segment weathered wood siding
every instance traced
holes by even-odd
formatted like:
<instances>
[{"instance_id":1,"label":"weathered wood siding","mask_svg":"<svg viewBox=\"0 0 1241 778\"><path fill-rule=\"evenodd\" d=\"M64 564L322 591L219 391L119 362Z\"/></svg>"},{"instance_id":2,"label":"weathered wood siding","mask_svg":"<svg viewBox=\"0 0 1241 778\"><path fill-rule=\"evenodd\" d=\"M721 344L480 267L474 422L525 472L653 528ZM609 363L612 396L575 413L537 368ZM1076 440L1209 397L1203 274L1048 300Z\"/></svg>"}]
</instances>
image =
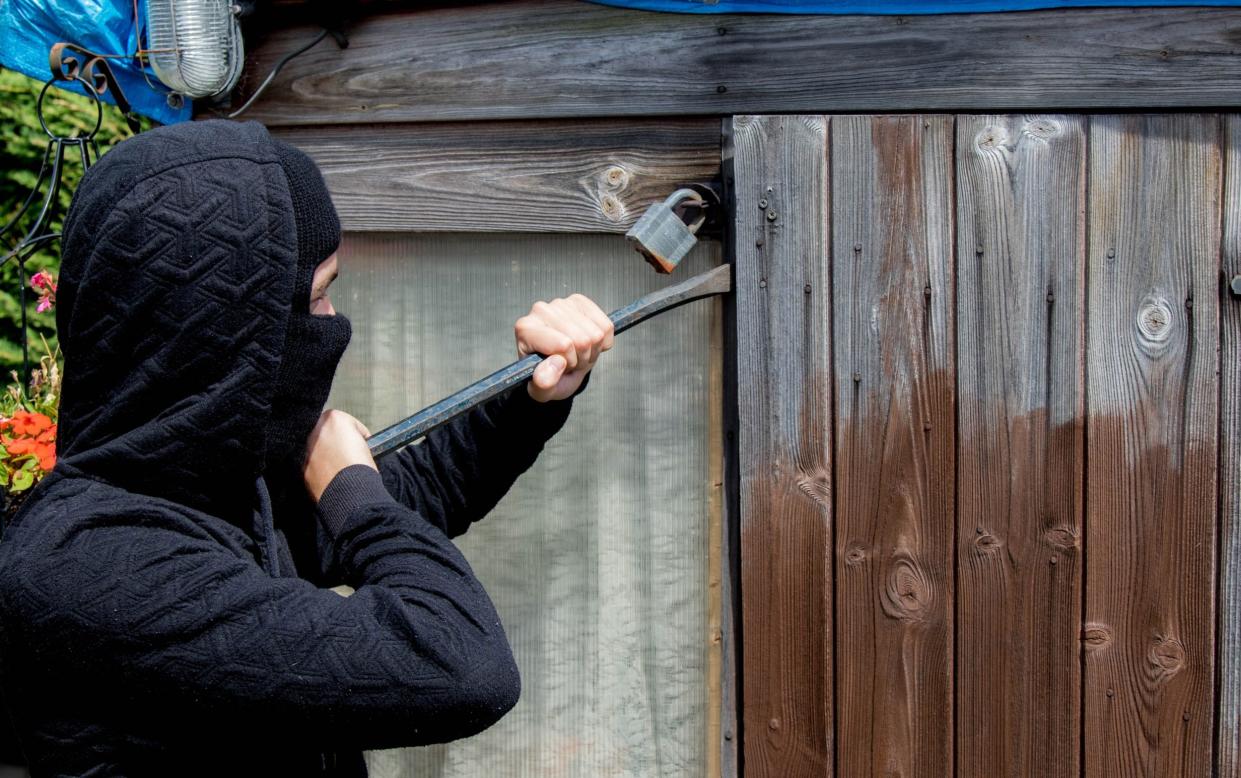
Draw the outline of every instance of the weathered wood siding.
<instances>
[{"instance_id":1,"label":"weathered wood siding","mask_svg":"<svg viewBox=\"0 0 1241 778\"><path fill-rule=\"evenodd\" d=\"M1223 204L1223 233L1222 276L1219 290L1221 326L1220 381L1220 512L1220 576L1218 660L1220 679L1217 728L1219 733L1217 760L1218 774L1223 778L1241 778L1241 302L1232 298L1229 287L1230 279L1241 275L1241 115L1232 114L1225 117L1224 130L1225 167L1226 171Z\"/></svg>"},{"instance_id":2,"label":"weathered wood siding","mask_svg":"<svg viewBox=\"0 0 1241 778\"><path fill-rule=\"evenodd\" d=\"M1090 134L1087 347L1086 649L1084 705L1087 771L1093 775L1210 775L1214 716L1216 508L1220 234L1220 116L1190 115L1093 117Z\"/></svg>"},{"instance_id":3,"label":"weathered wood siding","mask_svg":"<svg viewBox=\"0 0 1241 778\"><path fill-rule=\"evenodd\" d=\"M1083 570L1081 548L1084 463L1084 353L1086 118L1079 116L959 116L956 129L957 221L959 489L956 529L958 585L956 734L959 775L1074 775L1078 771L1081 682L1079 648Z\"/></svg>"},{"instance_id":4,"label":"weathered wood siding","mask_svg":"<svg viewBox=\"0 0 1241 778\"><path fill-rule=\"evenodd\" d=\"M1238 417L1239 306L1220 283L1238 271L1238 118L1190 112L1172 115L965 115L737 116L730 145L737 171L736 236L740 437L744 762L746 775L933 776L1197 776L1241 774L1237 725L1241 682Z\"/></svg>"},{"instance_id":5,"label":"weathered wood siding","mask_svg":"<svg viewBox=\"0 0 1241 778\"><path fill-rule=\"evenodd\" d=\"M718 119L690 119L541 121L304 127L272 127L273 133L310 154L323 172L345 231L624 233L652 202L663 200L677 185L714 178L720 166L720 131Z\"/></svg>"},{"instance_id":6,"label":"weathered wood siding","mask_svg":"<svg viewBox=\"0 0 1241 778\"><path fill-rule=\"evenodd\" d=\"M836 674L838 685L838 772L842 775L952 775L953 604L953 519L955 473L952 171L953 123L952 116L845 116L832 119L832 299L836 427Z\"/></svg>"},{"instance_id":7,"label":"weathered wood siding","mask_svg":"<svg viewBox=\"0 0 1241 778\"><path fill-rule=\"evenodd\" d=\"M831 367L827 350L830 322L826 215L829 209L826 118L791 116L735 122L736 211L752 217L738 221L736 277L741 526L741 583L746 639L742 667L744 750L748 773L777 775L821 775L832 771L833 691L831 614L833 605L831 463Z\"/></svg>"},{"instance_id":8,"label":"weathered wood siding","mask_svg":"<svg viewBox=\"0 0 1241 778\"><path fill-rule=\"evenodd\" d=\"M653 13L567 0L518 0L373 13L348 26L349 48L341 50L328 38L289 63L246 115L270 125L641 116L917 111L1160 108L1232 105L1241 91L1241 12L1234 8L1104 8L906 16ZM281 58L307 44L318 31L304 9L295 7L269 21L275 29L247 52L246 70L234 101L238 107Z\"/></svg>"}]
</instances>

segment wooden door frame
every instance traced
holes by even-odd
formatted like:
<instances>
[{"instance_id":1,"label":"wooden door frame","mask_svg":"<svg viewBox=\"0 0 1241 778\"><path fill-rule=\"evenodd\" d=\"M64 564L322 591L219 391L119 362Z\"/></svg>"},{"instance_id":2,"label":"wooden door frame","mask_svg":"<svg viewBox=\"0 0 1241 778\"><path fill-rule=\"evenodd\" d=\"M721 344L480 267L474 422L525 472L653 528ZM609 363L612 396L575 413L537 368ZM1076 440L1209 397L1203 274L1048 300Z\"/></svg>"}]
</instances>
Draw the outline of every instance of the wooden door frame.
<instances>
[{"instance_id":1,"label":"wooden door frame","mask_svg":"<svg viewBox=\"0 0 1241 778\"><path fill-rule=\"evenodd\" d=\"M624 234L647 208L687 183L715 184L721 179L720 120L707 117L675 118L470 122L270 127L271 133L308 153L320 167L341 220L343 232L432 233ZM716 421L710 432L709 530L719 540L708 548L706 591L710 597L704 639L707 654L706 775L727 777L738 775L734 623L737 609L735 410L732 323L733 305L731 295L695 303L712 306L709 415ZM726 237L720 249L725 262L729 251ZM683 280L674 274L667 282Z\"/></svg>"}]
</instances>

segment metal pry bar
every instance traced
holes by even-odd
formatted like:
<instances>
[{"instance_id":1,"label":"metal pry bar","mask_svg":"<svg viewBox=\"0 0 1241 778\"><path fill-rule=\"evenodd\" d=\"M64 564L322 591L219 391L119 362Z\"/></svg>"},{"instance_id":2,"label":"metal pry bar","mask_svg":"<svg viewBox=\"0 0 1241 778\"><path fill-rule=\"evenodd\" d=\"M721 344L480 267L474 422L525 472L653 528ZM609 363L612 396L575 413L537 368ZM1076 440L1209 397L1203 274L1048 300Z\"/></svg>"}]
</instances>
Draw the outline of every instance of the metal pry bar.
<instances>
[{"instance_id":1,"label":"metal pry bar","mask_svg":"<svg viewBox=\"0 0 1241 778\"><path fill-rule=\"evenodd\" d=\"M535 352L499 370L366 439L373 457L377 458L420 438L464 412L530 377L544 356ZM715 268L651 293L609 314L616 334L660 313L701 298L730 292L732 288L732 264L725 263Z\"/></svg>"}]
</instances>

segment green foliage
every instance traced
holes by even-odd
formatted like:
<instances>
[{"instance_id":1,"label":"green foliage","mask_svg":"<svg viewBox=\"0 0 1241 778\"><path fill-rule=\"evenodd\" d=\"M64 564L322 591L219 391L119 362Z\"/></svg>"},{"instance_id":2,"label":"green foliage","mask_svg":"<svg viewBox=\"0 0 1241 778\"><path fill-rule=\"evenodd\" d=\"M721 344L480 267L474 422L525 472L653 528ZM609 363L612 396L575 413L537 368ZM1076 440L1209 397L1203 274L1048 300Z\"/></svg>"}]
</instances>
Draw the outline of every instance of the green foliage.
<instances>
[{"instance_id":1,"label":"green foliage","mask_svg":"<svg viewBox=\"0 0 1241 778\"><path fill-rule=\"evenodd\" d=\"M37 98L44 83L0 67L0 136L4 141L0 148L0 226L6 224L19 209L35 183L48 139L39 122L36 110ZM54 243L29 258L25 264L27 331L32 367L37 364L44 338L54 351L58 348L55 332L55 308L37 313L38 292L29 287L29 278L44 268L59 278L59 243ZM21 313L17 262L11 260L0 267L0 375L22 367ZM95 107L90 98L53 86L44 101L44 112L50 129L61 134L84 133L94 127ZM96 137L100 153L132 134L118 109L106 102L103 107L103 121ZM59 233L62 220L83 171L80 159L68 156L59 199L50 230ZM22 239L37 213L45 188L32 209L0 243L0 256L8 252ZM142 130L154 126L150 120L143 119Z\"/></svg>"}]
</instances>

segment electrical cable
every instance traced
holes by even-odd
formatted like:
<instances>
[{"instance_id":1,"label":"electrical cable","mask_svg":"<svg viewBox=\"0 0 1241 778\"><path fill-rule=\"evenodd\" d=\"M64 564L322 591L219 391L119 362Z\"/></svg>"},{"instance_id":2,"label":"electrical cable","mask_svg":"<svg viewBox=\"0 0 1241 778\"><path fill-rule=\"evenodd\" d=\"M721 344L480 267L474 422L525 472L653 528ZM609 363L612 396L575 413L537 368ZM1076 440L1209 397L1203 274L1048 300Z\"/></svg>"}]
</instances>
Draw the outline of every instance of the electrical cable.
<instances>
[{"instance_id":1,"label":"electrical cable","mask_svg":"<svg viewBox=\"0 0 1241 778\"><path fill-rule=\"evenodd\" d=\"M235 119L250 107L257 98L261 95L284 66L294 58L314 47L328 35L329 31L325 28L309 43L285 56L279 60L264 80L240 108L226 115L230 119Z\"/></svg>"}]
</instances>

